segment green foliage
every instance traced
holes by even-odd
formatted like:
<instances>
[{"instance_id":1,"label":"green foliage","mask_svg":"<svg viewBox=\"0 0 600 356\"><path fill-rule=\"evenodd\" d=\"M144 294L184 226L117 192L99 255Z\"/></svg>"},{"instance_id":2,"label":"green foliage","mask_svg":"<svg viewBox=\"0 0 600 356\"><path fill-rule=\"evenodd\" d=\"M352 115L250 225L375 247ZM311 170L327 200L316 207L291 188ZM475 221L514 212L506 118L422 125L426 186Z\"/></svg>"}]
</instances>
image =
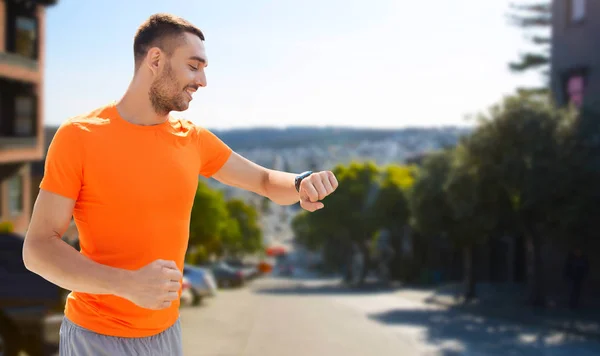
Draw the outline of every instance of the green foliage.
<instances>
[{"instance_id":1,"label":"green foliage","mask_svg":"<svg viewBox=\"0 0 600 356\"><path fill-rule=\"evenodd\" d=\"M560 203L571 188L568 183L570 172L560 161L569 160L564 154L562 141L574 121L572 116L567 112L555 109L549 102L526 96L507 97L502 103L492 108L487 116L482 116L482 123L469 139L469 150L475 164L488 186L486 194L497 201L502 208L499 214L504 213L518 232L522 234L525 228L529 233L532 228L542 229L549 234L557 234L561 218L565 218L564 205Z\"/></svg>"},{"instance_id":2,"label":"green foliage","mask_svg":"<svg viewBox=\"0 0 600 356\"><path fill-rule=\"evenodd\" d=\"M540 88L523 88L519 90L523 93L549 94L549 77L550 55L552 15L551 3L550 0L539 1L539 3L520 5L511 4L511 12L509 16L510 21L513 26L518 27L530 33L530 31L543 31L541 32L535 32L527 37L529 41L535 48L531 51L520 54L518 61L509 63L510 70L516 73L532 71L539 71L544 79L545 85Z\"/></svg>"},{"instance_id":3,"label":"green foliage","mask_svg":"<svg viewBox=\"0 0 600 356\"><path fill-rule=\"evenodd\" d=\"M600 140L600 112L585 106L575 120L570 112L571 119L567 121L570 125L563 125L559 138L561 147L559 158L559 165L564 168L560 184L562 196L559 200L561 210L557 212L563 234L572 245L585 246L588 241L596 238L597 232L600 228L600 223L596 217L600 212L597 202L600 198Z\"/></svg>"},{"instance_id":4,"label":"green foliage","mask_svg":"<svg viewBox=\"0 0 600 356\"><path fill-rule=\"evenodd\" d=\"M212 189L205 183L200 181L197 190L191 214L190 229L190 245L203 245L210 252L216 251L220 244L221 240L221 234L224 222L228 220L228 211L223 197L221 192Z\"/></svg>"},{"instance_id":5,"label":"green foliage","mask_svg":"<svg viewBox=\"0 0 600 356\"><path fill-rule=\"evenodd\" d=\"M5 222L0 222L0 233L10 233L14 232L14 225L12 222L8 221L3 221Z\"/></svg>"},{"instance_id":6,"label":"green foliage","mask_svg":"<svg viewBox=\"0 0 600 356\"><path fill-rule=\"evenodd\" d=\"M477 118L479 124L470 136L464 138L455 149L430 155L420 170L410 196L411 220L416 230L425 236L433 237L443 235L449 237L455 247L463 249L469 266L465 271L468 281L467 296L474 295L474 278L472 262L473 247L494 234L507 234L526 237L532 247L529 271L533 272L530 280L534 287L534 299L540 300L542 294L540 286L541 261L540 246L544 238L568 238L573 228L580 221L583 193L577 197L572 193L577 190L578 180L584 175L580 173L583 160L575 154L578 150L574 133L576 120L571 112L555 109L549 101L539 96L524 94L508 97Z\"/></svg>"},{"instance_id":7,"label":"green foliage","mask_svg":"<svg viewBox=\"0 0 600 356\"><path fill-rule=\"evenodd\" d=\"M238 199L233 199L227 202L227 208L230 217L233 221L239 232L239 248L238 252L247 253L254 253L262 249L262 231L259 225L258 214L255 208Z\"/></svg>"},{"instance_id":8,"label":"green foliage","mask_svg":"<svg viewBox=\"0 0 600 356\"><path fill-rule=\"evenodd\" d=\"M312 225L310 219L309 212L305 211L298 213L292 221L291 227L294 232L297 242L305 246L309 249L314 251L322 247L325 241L317 231L314 225Z\"/></svg>"},{"instance_id":9,"label":"green foliage","mask_svg":"<svg viewBox=\"0 0 600 356\"><path fill-rule=\"evenodd\" d=\"M453 152L450 149L445 151L435 152L426 157L421 168L417 171L416 180L409 196L409 206L411 213L411 225L419 232L425 235L436 235L443 234L452 223L452 211L446 197L445 186L447 178L450 173Z\"/></svg>"},{"instance_id":10,"label":"green foliage","mask_svg":"<svg viewBox=\"0 0 600 356\"><path fill-rule=\"evenodd\" d=\"M377 227L385 227L396 230L407 224L410 218L410 214L408 200L407 196L415 181L416 168L406 166L390 165L382 170L381 175L376 184L379 190L375 204L371 211L375 223Z\"/></svg>"},{"instance_id":11,"label":"green foliage","mask_svg":"<svg viewBox=\"0 0 600 356\"><path fill-rule=\"evenodd\" d=\"M381 168L370 162L359 163L354 162L346 166L338 166L333 171L339 183L337 191L324 200L325 209L311 213L301 212L292 220L292 228L298 242L313 250L322 249L325 269L338 270L348 266L349 258L353 246L358 247L368 262L373 254L373 243L376 242L378 232L383 229L399 233L402 227L407 224L410 215L407 195L414 181L415 167L392 165Z\"/></svg>"},{"instance_id":12,"label":"green foliage","mask_svg":"<svg viewBox=\"0 0 600 356\"><path fill-rule=\"evenodd\" d=\"M267 214L271 212L271 206L270 208L271 201L267 198L266 197L261 199L261 211L263 214Z\"/></svg>"},{"instance_id":13,"label":"green foliage","mask_svg":"<svg viewBox=\"0 0 600 356\"><path fill-rule=\"evenodd\" d=\"M202 245L195 245L189 249L185 259L185 262L189 264L196 265L202 264L208 262L210 257L208 251L206 247Z\"/></svg>"},{"instance_id":14,"label":"green foliage","mask_svg":"<svg viewBox=\"0 0 600 356\"><path fill-rule=\"evenodd\" d=\"M220 255L226 254L232 256L239 256L244 251L243 244L243 239L244 237L241 230L240 223L237 219L232 218L229 216L222 222L219 234L220 238L220 242L217 249Z\"/></svg>"},{"instance_id":15,"label":"green foliage","mask_svg":"<svg viewBox=\"0 0 600 356\"><path fill-rule=\"evenodd\" d=\"M231 200L226 202L221 192L210 188L206 183L200 180L197 190L191 215L190 228L190 252L187 258L204 261L212 255L220 256L226 253L237 256L244 254L254 253L260 250L262 246L262 231L258 223L258 214L255 208L238 199Z\"/></svg>"},{"instance_id":16,"label":"green foliage","mask_svg":"<svg viewBox=\"0 0 600 356\"><path fill-rule=\"evenodd\" d=\"M358 241L363 241L371 236L374 231L372 217L368 212L377 191L376 179L379 172L374 163L368 163L351 163L348 167L340 166L336 167L334 171L339 183L336 193L329 196L323 202L327 208L308 215L309 223L315 227L323 237L329 236Z\"/></svg>"}]
</instances>

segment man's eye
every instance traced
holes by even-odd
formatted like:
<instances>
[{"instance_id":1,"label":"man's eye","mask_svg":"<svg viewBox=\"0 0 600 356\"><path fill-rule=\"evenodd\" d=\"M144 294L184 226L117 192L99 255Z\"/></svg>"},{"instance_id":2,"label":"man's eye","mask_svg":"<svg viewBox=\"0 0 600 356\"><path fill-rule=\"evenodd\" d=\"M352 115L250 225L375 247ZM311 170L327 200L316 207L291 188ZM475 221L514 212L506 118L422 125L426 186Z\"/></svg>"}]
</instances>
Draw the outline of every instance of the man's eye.
<instances>
[{"instance_id":1,"label":"man's eye","mask_svg":"<svg viewBox=\"0 0 600 356\"><path fill-rule=\"evenodd\" d=\"M189 66L191 70L196 71L198 70L198 68L191 65Z\"/></svg>"}]
</instances>

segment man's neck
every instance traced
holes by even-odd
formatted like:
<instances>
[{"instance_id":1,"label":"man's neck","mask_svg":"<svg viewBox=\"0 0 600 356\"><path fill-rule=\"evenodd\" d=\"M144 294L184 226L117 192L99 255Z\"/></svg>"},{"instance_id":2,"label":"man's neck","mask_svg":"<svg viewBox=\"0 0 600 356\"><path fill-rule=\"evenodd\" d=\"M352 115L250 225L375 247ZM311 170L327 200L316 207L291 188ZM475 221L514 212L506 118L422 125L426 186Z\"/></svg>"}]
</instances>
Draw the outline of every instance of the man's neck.
<instances>
[{"instance_id":1,"label":"man's neck","mask_svg":"<svg viewBox=\"0 0 600 356\"><path fill-rule=\"evenodd\" d=\"M168 120L168 115L160 115L156 113L152 105L148 96L148 90L144 90L141 88L136 88L134 83L126 92L122 98L116 104L117 109L121 117L128 122L138 125L147 126L160 124Z\"/></svg>"}]
</instances>

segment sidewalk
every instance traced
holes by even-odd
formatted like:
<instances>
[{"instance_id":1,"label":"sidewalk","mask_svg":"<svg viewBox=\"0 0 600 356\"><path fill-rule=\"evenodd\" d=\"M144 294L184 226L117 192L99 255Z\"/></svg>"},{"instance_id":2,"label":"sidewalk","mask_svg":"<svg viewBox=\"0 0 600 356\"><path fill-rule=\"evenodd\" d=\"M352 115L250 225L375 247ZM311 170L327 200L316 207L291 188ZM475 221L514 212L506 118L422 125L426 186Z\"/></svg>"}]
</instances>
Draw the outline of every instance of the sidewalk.
<instances>
[{"instance_id":1,"label":"sidewalk","mask_svg":"<svg viewBox=\"0 0 600 356\"><path fill-rule=\"evenodd\" d=\"M577 310L572 310L560 307L542 309L527 306L524 302L522 289L515 286L489 285L483 284L477 286L478 299L466 304L462 303L461 297L464 288L462 284L450 284L435 288L412 288L408 287L398 290L397 294L405 298L422 301L426 303L452 308L485 317L507 320L516 323L557 330L576 335L600 339L600 308L583 307Z\"/></svg>"}]
</instances>

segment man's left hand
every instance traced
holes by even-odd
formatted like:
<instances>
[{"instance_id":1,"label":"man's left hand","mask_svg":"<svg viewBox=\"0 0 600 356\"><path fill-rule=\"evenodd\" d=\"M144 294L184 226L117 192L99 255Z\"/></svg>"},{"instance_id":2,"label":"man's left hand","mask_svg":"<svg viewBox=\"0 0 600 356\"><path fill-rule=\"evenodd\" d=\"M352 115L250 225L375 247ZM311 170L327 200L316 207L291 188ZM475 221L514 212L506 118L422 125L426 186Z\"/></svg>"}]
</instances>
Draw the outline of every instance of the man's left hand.
<instances>
[{"instance_id":1,"label":"man's left hand","mask_svg":"<svg viewBox=\"0 0 600 356\"><path fill-rule=\"evenodd\" d=\"M323 171L321 172L316 172L302 180L299 187L300 199L300 204L302 208L308 211L313 212L324 207L324 203L319 202L336 190L338 186L338 182L334 174L330 171Z\"/></svg>"}]
</instances>

